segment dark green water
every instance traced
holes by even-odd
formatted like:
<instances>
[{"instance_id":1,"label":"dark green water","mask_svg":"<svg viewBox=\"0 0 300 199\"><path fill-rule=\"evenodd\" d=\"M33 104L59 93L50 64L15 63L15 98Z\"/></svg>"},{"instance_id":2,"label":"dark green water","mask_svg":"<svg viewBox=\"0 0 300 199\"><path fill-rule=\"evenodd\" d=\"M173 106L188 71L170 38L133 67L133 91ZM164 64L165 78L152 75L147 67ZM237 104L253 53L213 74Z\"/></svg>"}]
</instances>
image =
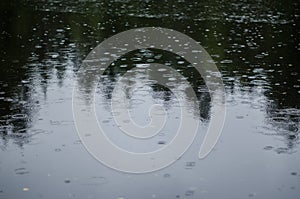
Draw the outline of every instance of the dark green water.
<instances>
[{"instance_id":1,"label":"dark green water","mask_svg":"<svg viewBox=\"0 0 300 199\"><path fill-rule=\"evenodd\" d=\"M126 0L104 1L83 0L77 1L5 0L0 2L0 142L0 198L8 199L21 198L96 198L115 199L161 198L165 199L178 198L298 198L300 194L300 143L299 139L300 117L300 71L299 67L300 43L299 2L295 0L265 1L256 0L230 1L221 0L203 1L130 1ZM72 91L81 62L93 48L109 37L127 29L155 26L177 30L189 36L200 43L212 57L222 75L225 86L227 114L223 131L219 141L211 154L205 160L198 160L197 155L198 146L192 146L183 157L171 166L158 172L142 175L133 175L116 172L104 166L90 156L81 143L75 129L72 114ZM199 119L204 122L201 132L207 128L206 123L209 119L210 99L202 79L179 58L170 53L152 49L135 51L116 61L114 70L108 72L106 99L110 99L110 86L124 70L142 63L167 63L182 70L196 90L201 103L201 114ZM167 89L152 85L150 98L161 99L166 107L172 107L174 97ZM149 143L149 148L156 149L172 138L172 127ZM141 123L146 122L138 111L150 105L144 97L137 97L136 108L132 110L137 116ZM111 134L112 139L125 148L130 140ZM114 121L108 117L104 122L108 131L115 131ZM195 139L195 145L200 145L204 132ZM145 144L135 143L138 149L144 150ZM99 108L98 113L100 116L104 110Z\"/></svg>"}]
</instances>

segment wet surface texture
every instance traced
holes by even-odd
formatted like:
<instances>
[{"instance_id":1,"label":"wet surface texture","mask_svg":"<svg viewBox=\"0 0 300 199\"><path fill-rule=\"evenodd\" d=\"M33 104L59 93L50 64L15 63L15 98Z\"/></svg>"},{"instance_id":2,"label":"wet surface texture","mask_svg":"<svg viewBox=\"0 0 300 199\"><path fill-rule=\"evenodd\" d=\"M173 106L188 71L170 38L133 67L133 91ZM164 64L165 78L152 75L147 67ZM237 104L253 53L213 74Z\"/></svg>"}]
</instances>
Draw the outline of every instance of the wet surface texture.
<instances>
[{"instance_id":1,"label":"wet surface texture","mask_svg":"<svg viewBox=\"0 0 300 199\"><path fill-rule=\"evenodd\" d=\"M73 1L51 0L45 1L23 0L5 0L0 2L0 163L0 198L94 198L117 199L161 198L165 199L180 198L237 198L286 198L297 199L300 194L300 78L299 59L300 45L299 2L295 0L282 1L262 1L258 0L228 1L223 0L201 1L145 1L101 1L87 0ZM203 80L188 62L175 54L156 49L144 49L134 51L123 56L111 65L101 80L103 86L96 89L96 108L99 121L112 140L121 147L131 151L144 152L156 150L167 145L174 136L180 117L178 101L170 89L156 84L143 73L154 63L163 64L174 68L183 75L197 93L199 105L189 103L194 101L187 96L186 100L192 112L196 108L200 108L200 114L196 116L201 122L198 134L191 148L173 165L157 172L141 175L134 175L117 172L101 164L86 151L77 134L72 116L72 91L76 80L76 75L82 61L90 51L108 37L129 29L149 26L158 26L176 30L189 36L200 43L211 56L222 74L226 92L226 101L227 113L224 128L218 144L207 158L199 160L197 155L210 119L211 99ZM136 123L143 125L148 123L147 111L154 104L160 104L166 109L168 122L163 130L151 139L141 141L122 134L115 122L109 109L105 108L110 102L114 86L125 72L136 67L136 79L127 79L138 88L136 92L131 92L131 114ZM185 85L183 81L176 80L161 69L162 74L170 87Z\"/></svg>"}]
</instances>

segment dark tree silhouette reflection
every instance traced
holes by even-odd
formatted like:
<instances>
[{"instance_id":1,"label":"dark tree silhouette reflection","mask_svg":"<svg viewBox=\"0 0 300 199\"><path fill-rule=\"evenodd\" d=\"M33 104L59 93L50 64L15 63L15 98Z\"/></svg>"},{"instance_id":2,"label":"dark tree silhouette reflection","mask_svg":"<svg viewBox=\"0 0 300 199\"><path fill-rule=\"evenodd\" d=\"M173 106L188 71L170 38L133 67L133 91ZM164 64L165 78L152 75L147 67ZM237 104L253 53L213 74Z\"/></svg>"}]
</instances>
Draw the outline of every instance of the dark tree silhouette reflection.
<instances>
[{"instance_id":1,"label":"dark tree silhouette reflection","mask_svg":"<svg viewBox=\"0 0 300 199\"><path fill-rule=\"evenodd\" d=\"M227 92L233 95L240 93L246 95L255 94L259 89L263 89L263 94L267 100L260 105L265 109L269 122L285 140L287 147L292 149L298 144L299 128L299 95L300 83L298 61L299 47L299 2L291 0L285 1L226 1L222 0L204 1L165 1L161 5L154 1L143 3L139 1L79 1L37 1L27 0L21 1L5 0L0 3L1 30L0 35L1 60L0 97L0 134L3 141L21 136L18 140L19 145L29 142L30 138L22 136L27 134L42 100L46 100L49 85L57 84L63 87L69 71L75 74L81 62L91 49L105 39L119 32L133 28L149 26L158 26L175 29L188 35L201 43L211 55L222 73ZM111 85L107 84L106 89L108 100L114 83L118 76L130 68L153 59L155 62L175 66L192 84L200 102L201 117L207 120L209 113L209 105L210 99L201 77L183 60L171 54L154 49L146 49L142 51L136 51L126 55L106 71ZM154 93L164 92L162 96L167 102L173 94L167 89L154 84L152 86ZM183 64L178 65L178 61L182 60ZM119 67L126 64L126 68Z\"/></svg>"}]
</instances>

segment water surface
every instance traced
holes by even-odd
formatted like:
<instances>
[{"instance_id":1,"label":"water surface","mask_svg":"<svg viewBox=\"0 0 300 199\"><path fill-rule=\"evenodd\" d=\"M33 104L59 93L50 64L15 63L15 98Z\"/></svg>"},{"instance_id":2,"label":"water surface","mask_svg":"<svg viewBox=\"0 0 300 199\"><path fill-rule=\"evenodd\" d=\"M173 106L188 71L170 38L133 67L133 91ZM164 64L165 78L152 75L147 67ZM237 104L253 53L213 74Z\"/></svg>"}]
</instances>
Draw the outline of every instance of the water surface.
<instances>
[{"instance_id":1,"label":"water surface","mask_svg":"<svg viewBox=\"0 0 300 199\"><path fill-rule=\"evenodd\" d=\"M135 1L120 0L108 1L72 1L52 0L44 1L22 0L5 0L0 2L0 47L1 51L0 106L0 198L98 198L115 199L162 198L166 199L177 198L298 198L300 194L300 160L299 155L300 101L299 50L300 52L299 2L295 0L281 1L265 1L255 0L233 1L217 0L200 2L196 1ZM169 89L155 84L142 74L151 63L160 63L174 68L187 78L195 90L199 101L200 115L197 115L201 123L195 142L182 158L168 168L152 173L141 175L134 175L117 172L101 164L86 151L77 134L72 115L72 90L76 81L76 75L82 61L92 49L108 37L126 30L149 26L157 26L174 29L188 35L200 43L212 57L221 72L225 86L227 114L223 131L218 143L210 155L202 161L196 158L210 119L210 97L202 78L185 60L171 53L155 49L136 50L117 60L106 72L106 78L102 79L104 85L97 88L96 103L97 113L110 138L121 147L134 151L151 151L164 146L172 139L179 120L178 101ZM136 67L138 70L133 84L140 88L132 94L132 106L131 113L136 123L143 125L148 123L149 119L145 113L152 104L159 103L168 111L168 122L165 129L151 140L137 141L121 133L118 129L109 110L104 108L111 99L113 86L125 72ZM172 85L175 81L165 73L165 78ZM180 81L174 85L183 85ZM186 102L193 101L187 97Z\"/></svg>"}]
</instances>

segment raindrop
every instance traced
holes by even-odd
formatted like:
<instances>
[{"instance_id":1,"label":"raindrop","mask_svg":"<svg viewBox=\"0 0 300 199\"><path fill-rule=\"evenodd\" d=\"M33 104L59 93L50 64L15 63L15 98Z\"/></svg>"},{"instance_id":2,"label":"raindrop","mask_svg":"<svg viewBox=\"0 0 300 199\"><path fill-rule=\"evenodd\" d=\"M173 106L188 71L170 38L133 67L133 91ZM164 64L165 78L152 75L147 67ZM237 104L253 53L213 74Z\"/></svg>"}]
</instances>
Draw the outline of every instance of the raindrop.
<instances>
[{"instance_id":1,"label":"raindrop","mask_svg":"<svg viewBox=\"0 0 300 199\"><path fill-rule=\"evenodd\" d=\"M167 173L165 175L164 173L164 178L170 178L171 175Z\"/></svg>"},{"instance_id":2,"label":"raindrop","mask_svg":"<svg viewBox=\"0 0 300 199\"><path fill-rule=\"evenodd\" d=\"M29 191L29 188L26 187L21 190L25 192Z\"/></svg>"},{"instance_id":3,"label":"raindrop","mask_svg":"<svg viewBox=\"0 0 300 199\"><path fill-rule=\"evenodd\" d=\"M137 64L136 67L139 68L147 68L151 65L147 64Z\"/></svg>"},{"instance_id":4,"label":"raindrop","mask_svg":"<svg viewBox=\"0 0 300 199\"><path fill-rule=\"evenodd\" d=\"M268 146L264 147L264 150L272 150L274 148L271 146Z\"/></svg>"},{"instance_id":5,"label":"raindrop","mask_svg":"<svg viewBox=\"0 0 300 199\"><path fill-rule=\"evenodd\" d=\"M234 62L231 60L223 60L219 63L224 64L229 64Z\"/></svg>"},{"instance_id":6,"label":"raindrop","mask_svg":"<svg viewBox=\"0 0 300 199\"><path fill-rule=\"evenodd\" d=\"M185 192L185 196L193 196L194 195L194 191L193 190L189 190Z\"/></svg>"},{"instance_id":7,"label":"raindrop","mask_svg":"<svg viewBox=\"0 0 300 199\"><path fill-rule=\"evenodd\" d=\"M278 154L287 153L288 152L288 148L282 147L280 147L275 150Z\"/></svg>"},{"instance_id":8,"label":"raindrop","mask_svg":"<svg viewBox=\"0 0 300 199\"><path fill-rule=\"evenodd\" d=\"M22 80L21 83L26 84L30 82L27 80Z\"/></svg>"},{"instance_id":9,"label":"raindrop","mask_svg":"<svg viewBox=\"0 0 300 199\"><path fill-rule=\"evenodd\" d=\"M296 176L297 174L297 172L291 172L291 175Z\"/></svg>"},{"instance_id":10,"label":"raindrop","mask_svg":"<svg viewBox=\"0 0 300 199\"><path fill-rule=\"evenodd\" d=\"M255 193L251 193L247 196L252 197L253 197L257 194Z\"/></svg>"},{"instance_id":11,"label":"raindrop","mask_svg":"<svg viewBox=\"0 0 300 199\"><path fill-rule=\"evenodd\" d=\"M17 168L19 169L15 169L15 173L18 175L22 175L30 173L25 169L27 168Z\"/></svg>"},{"instance_id":12,"label":"raindrop","mask_svg":"<svg viewBox=\"0 0 300 199\"><path fill-rule=\"evenodd\" d=\"M186 162L186 168L191 169L189 168L195 167L196 163L197 162Z\"/></svg>"},{"instance_id":13,"label":"raindrop","mask_svg":"<svg viewBox=\"0 0 300 199\"><path fill-rule=\"evenodd\" d=\"M62 29L55 29L57 30L55 31L60 33L65 31Z\"/></svg>"},{"instance_id":14,"label":"raindrop","mask_svg":"<svg viewBox=\"0 0 300 199\"><path fill-rule=\"evenodd\" d=\"M150 62L154 62L156 60L152 59L148 59L145 61Z\"/></svg>"},{"instance_id":15,"label":"raindrop","mask_svg":"<svg viewBox=\"0 0 300 199\"><path fill-rule=\"evenodd\" d=\"M77 140L73 143L76 144L81 144L82 143L81 140Z\"/></svg>"},{"instance_id":16,"label":"raindrop","mask_svg":"<svg viewBox=\"0 0 300 199\"><path fill-rule=\"evenodd\" d=\"M159 141L158 144L161 145L163 145L167 143L164 141Z\"/></svg>"},{"instance_id":17,"label":"raindrop","mask_svg":"<svg viewBox=\"0 0 300 199\"><path fill-rule=\"evenodd\" d=\"M16 115L12 115L12 119L26 119L27 117L27 115L23 114L14 114Z\"/></svg>"},{"instance_id":18,"label":"raindrop","mask_svg":"<svg viewBox=\"0 0 300 199\"><path fill-rule=\"evenodd\" d=\"M160 72L162 72L168 70L164 68L161 68L157 70Z\"/></svg>"},{"instance_id":19,"label":"raindrop","mask_svg":"<svg viewBox=\"0 0 300 199\"><path fill-rule=\"evenodd\" d=\"M43 47L40 45L36 45L35 48L37 49L41 49Z\"/></svg>"},{"instance_id":20,"label":"raindrop","mask_svg":"<svg viewBox=\"0 0 300 199\"><path fill-rule=\"evenodd\" d=\"M170 81L175 81L177 79L173 77L171 77L167 79Z\"/></svg>"}]
</instances>

